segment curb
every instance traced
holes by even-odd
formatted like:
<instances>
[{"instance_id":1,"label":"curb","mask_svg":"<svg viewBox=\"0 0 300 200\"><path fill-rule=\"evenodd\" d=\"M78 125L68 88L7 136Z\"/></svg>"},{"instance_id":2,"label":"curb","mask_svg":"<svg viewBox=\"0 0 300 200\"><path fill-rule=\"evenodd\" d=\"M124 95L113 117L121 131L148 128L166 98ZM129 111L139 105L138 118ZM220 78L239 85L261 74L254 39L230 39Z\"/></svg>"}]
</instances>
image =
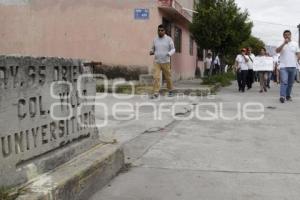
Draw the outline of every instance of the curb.
<instances>
[{"instance_id":1,"label":"curb","mask_svg":"<svg viewBox=\"0 0 300 200\"><path fill-rule=\"evenodd\" d=\"M30 183L29 183L21 189L20 195L16 200L86 200L96 192L106 185L113 177L115 177L124 165L124 153L122 148L118 145L110 145L112 144L105 145L101 144L82 154L76 157L67 163L48 173L41 175Z\"/></svg>"}]
</instances>

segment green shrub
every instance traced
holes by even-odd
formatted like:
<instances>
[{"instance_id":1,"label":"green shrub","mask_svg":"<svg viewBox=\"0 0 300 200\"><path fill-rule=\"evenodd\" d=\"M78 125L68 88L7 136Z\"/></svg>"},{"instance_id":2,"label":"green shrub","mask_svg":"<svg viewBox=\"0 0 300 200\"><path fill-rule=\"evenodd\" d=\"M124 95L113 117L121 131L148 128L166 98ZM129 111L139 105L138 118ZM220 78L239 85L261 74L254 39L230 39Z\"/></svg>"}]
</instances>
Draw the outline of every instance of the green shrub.
<instances>
[{"instance_id":1,"label":"green shrub","mask_svg":"<svg viewBox=\"0 0 300 200\"><path fill-rule=\"evenodd\" d=\"M235 77L234 73L230 72L226 73L225 73L213 75L209 77L204 77L203 80L202 84L205 85L212 85L219 84L223 87L231 85L231 83L234 79L235 81Z\"/></svg>"},{"instance_id":2,"label":"green shrub","mask_svg":"<svg viewBox=\"0 0 300 200\"><path fill-rule=\"evenodd\" d=\"M106 75L108 79L124 78L124 79L128 81L131 80L139 80L139 76L142 74L148 74L148 68L144 66L116 66L103 65L99 66L96 66L94 72L98 74L101 74Z\"/></svg>"}]
</instances>

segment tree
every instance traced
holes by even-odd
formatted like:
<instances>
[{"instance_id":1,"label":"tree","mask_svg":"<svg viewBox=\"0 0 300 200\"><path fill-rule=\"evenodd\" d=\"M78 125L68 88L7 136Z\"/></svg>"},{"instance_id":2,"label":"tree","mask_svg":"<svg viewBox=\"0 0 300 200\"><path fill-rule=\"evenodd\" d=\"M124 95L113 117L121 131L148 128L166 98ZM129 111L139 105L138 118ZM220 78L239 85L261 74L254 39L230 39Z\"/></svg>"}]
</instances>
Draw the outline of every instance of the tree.
<instances>
[{"instance_id":1,"label":"tree","mask_svg":"<svg viewBox=\"0 0 300 200\"><path fill-rule=\"evenodd\" d=\"M250 22L248 18L249 16L247 10L243 11L237 6L234 0L199 0L196 4L196 8L194 9L198 12L194 15L193 22L190 27L190 29L198 45L205 49L211 49L214 53L219 53L223 56L227 56L230 54L234 54L241 44L249 38L251 34L251 30L253 26L252 22Z\"/></svg>"},{"instance_id":2,"label":"tree","mask_svg":"<svg viewBox=\"0 0 300 200\"><path fill-rule=\"evenodd\" d=\"M250 47L252 48L252 52L256 55L259 55L260 54L260 50L264 47L265 47L265 43L263 41L256 37L252 36L250 36L248 40L244 41L240 47L241 48L245 48Z\"/></svg>"}]
</instances>

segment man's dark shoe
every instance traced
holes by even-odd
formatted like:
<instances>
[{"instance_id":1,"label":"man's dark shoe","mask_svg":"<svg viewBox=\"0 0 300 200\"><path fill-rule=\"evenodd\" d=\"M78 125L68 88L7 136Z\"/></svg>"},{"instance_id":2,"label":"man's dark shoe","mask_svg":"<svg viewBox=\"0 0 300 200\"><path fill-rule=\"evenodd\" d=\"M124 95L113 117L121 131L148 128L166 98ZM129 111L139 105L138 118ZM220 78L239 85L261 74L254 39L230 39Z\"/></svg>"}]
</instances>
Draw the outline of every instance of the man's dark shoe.
<instances>
[{"instance_id":1,"label":"man's dark shoe","mask_svg":"<svg viewBox=\"0 0 300 200\"><path fill-rule=\"evenodd\" d=\"M172 91L169 91L168 96L169 97L174 97L175 95L176 94Z\"/></svg>"},{"instance_id":2,"label":"man's dark shoe","mask_svg":"<svg viewBox=\"0 0 300 200\"><path fill-rule=\"evenodd\" d=\"M291 96L287 96L286 99L288 101L292 101L292 97Z\"/></svg>"},{"instance_id":3,"label":"man's dark shoe","mask_svg":"<svg viewBox=\"0 0 300 200\"><path fill-rule=\"evenodd\" d=\"M156 99L160 96L158 94L154 94L150 96L150 99Z\"/></svg>"},{"instance_id":4,"label":"man's dark shoe","mask_svg":"<svg viewBox=\"0 0 300 200\"><path fill-rule=\"evenodd\" d=\"M264 86L264 91L267 92L267 88L265 87Z\"/></svg>"},{"instance_id":5,"label":"man's dark shoe","mask_svg":"<svg viewBox=\"0 0 300 200\"><path fill-rule=\"evenodd\" d=\"M284 97L280 97L280 99L279 99L281 103L284 103L285 102L285 98Z\"/></svg>"}]
</instances>

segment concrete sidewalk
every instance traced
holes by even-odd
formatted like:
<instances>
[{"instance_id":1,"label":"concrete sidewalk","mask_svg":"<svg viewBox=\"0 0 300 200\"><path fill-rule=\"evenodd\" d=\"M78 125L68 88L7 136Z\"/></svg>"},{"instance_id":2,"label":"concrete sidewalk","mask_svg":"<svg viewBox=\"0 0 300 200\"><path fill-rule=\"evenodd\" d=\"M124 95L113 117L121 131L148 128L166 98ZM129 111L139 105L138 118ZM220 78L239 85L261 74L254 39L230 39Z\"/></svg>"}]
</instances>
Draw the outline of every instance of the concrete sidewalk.
<instances>
[{"instance_id":1,"label":"concrete sidewalk","mask_svg":"<svg viewBox=\"0 0 300 200\"><path fill-rule=\"evenodd\" d=\"M148 94L152 94L153 90L153 88L152 84L141 84L140 82L136 81L126 81L123 79L116 79L115 80L111 80L107 83L107 87L103 83L103 81L99 80L97 84L97 92L102 93L107 92L112 94L114 89L116 93L128 94L143 95ZM193 79L191 80L179 80L175 82L174 83L174 92L177 94L182 94L189 95L191 94L195 96L206 96L209 92L214 93L216 92L219 87L218 85L202 85L202 80L200 79ZM161 86L160 92L163 96L164 95L168 92L168 90L165 83Z\"/></svg>"},{"instance_id":2,"label":"concrete sidewalk","mask_svg":"<svg viewBox=\"0 0 300 200\"><path fill-rule=\"evenodd\" d=\"M260 95L257 83L252 90L242 93L237 92L236 83L230 87L224 89L215 97L179 100L175 98L166 101L175 103L180 101L188 103L194 107L189 111L189 106L178 107L176 112L182 117L197 113L203 115L209 111L214 112L214 107L203 102L215 103L218 108L217 119L208 121L200 120L196 117L186 121L175 120L173 115L165 113L163 120L157 121L151 119L152 110L141 110L145 113L139 121L135 120L124 122L110 120L113 131L113 136L123 143L128 163L132 163L132 168L126 173L122 173L103 189L94 195L90 200L205 200L280 200L284 199L293 200L298 200L300 196L300 136L299 132L300 126L298 119L300 119L300 99L299 84L294 85L294 101L280 104L278 99L279 89L278 85L272 85L271 90ZM222 118L219 112L223 106L223 116L231 117L236 115L239 105L243 106L249 103L263 105L263 112L249 114L253 117L263 114L263 119L251 121L242 116L240 120L227 120ZM195 109L195 105L202 104L201 109ZM143 100L131 99L132 103ZM165 100L157 100L157 105Z\"/></svg>"},{"instance_id":3,"label":"concrete sidewalk","mask_svg":"<svg viewBox=\"0 0 300 200\"><path fill-rule=\"evenodd\" d=\"M96 106L96 120L97 124L103 124L107 121L107 125L100 127L100 131L104 137L117 139L121 143L125 143L147 131L162 129L171 124L175 121L173 115L180 114L187 111L194 104L204 99L210 98L214 98L215 95L209 97L203 96L196 96L192 94L184 97L184 91L197 91L195 90L206 91L209 95L213 86L203 86L200 79L191 80L179 81L174 84L175 88L182 91L182 93L176 94L176 97L169 97L165 95L161 95L158 99L153 100L149 99L151 94L136 95L118 94L109 94L97 93L98 98L95 102L103 105ZM123 104L129 104L132 108L134 110L136 118L125 120L119 120L118 117L127 117L128 115L120 114L116 117L113 116L113 107L120 103ZM186 103L186 105L175 106L175 113L167 112L168 111L162 113L162 120L155 120L153 114L153 106L158 107L163 104L171 104L166 106L167 109L171 110L172 104L179 103ZM120 108L128 108L128 106L120 106ZM164 86L162 89L166 89Z\"/></svg>"}]
</instances>

